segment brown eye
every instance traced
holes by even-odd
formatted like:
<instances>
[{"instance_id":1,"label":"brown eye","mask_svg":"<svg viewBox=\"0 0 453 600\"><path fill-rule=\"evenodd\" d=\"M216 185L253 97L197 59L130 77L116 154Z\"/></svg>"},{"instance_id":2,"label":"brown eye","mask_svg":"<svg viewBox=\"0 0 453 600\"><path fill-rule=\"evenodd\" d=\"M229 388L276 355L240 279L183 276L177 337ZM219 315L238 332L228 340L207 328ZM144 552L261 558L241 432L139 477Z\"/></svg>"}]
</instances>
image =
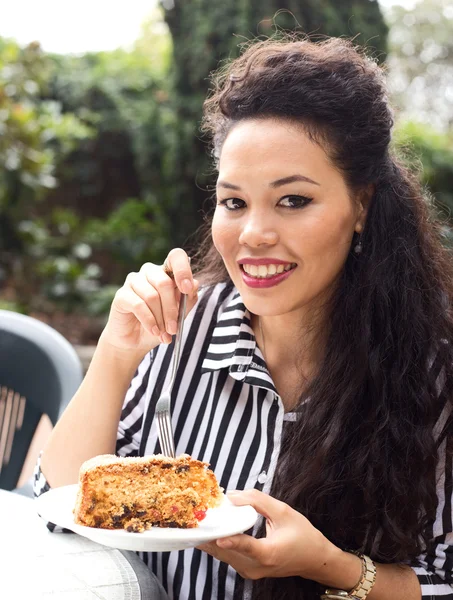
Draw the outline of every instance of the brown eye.
<instances>
[{"instance_id":1,"label":"brown eye","mask_svg":"<svg viewBox=\"0 0 453 600\"><path fill-rule=\"evenodd\" d=\"M302 208L311 202L313 199L308 197L297 195L291 195L280 198L279 205L284 207L293 209Z\"/></svg>"},{"instance_id":2,"label":"brown eye","mask_svg":"<svg viewBox=\"0 0 453 600\"><path fill-rule=\"evenodd\" d=\"M245 203L243 200L236 198L228 198L230 199L221 200L219 203L224 206L227 210L234 211L245 207Z\"/></svg>"}]
</instances>

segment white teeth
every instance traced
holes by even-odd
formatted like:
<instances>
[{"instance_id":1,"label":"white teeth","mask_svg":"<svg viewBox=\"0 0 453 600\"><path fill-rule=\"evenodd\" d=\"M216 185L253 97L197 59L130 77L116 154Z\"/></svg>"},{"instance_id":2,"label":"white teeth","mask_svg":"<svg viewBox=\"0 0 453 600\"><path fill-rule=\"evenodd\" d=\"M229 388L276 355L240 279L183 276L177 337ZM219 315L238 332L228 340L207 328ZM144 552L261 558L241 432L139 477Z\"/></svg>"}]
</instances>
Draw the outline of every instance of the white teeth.
<instances>
[{"instance_id":1,"label":"white teeth","mask_svg":"<svg viewBox=\"0 0 453 600\"><path fill-rule=\"evenodd\" d=\"M294 263L283 265L284 264L275 265L277 264L263 265L256 265L244 264L242 265L245 272L254 277L259 278L267 278L277 274L283 273L284 271L288 271L298 266Z\"/></svg>"},{"instance_id":2,"label":"white teeth","mask_svg":"<svg viewBox=\"0 0 453 600\"><path fill-rule=\"evenodd\" d=\"M272 265L268 265L267 269L267 273L270 275L274 275L277 271L277 265L271 264Z\"/></svg>"}]
</instances>

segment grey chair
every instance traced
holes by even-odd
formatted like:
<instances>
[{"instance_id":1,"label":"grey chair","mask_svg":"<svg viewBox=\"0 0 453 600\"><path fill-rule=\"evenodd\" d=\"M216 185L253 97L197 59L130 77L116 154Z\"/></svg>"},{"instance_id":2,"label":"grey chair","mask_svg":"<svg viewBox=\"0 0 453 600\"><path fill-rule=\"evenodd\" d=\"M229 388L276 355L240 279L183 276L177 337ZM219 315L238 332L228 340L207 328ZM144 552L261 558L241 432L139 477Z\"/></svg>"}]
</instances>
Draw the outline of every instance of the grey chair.
<instances>
[{"instance_id":1,"label":"grey chair","mask_svg":"<svg viewBox=\"0 0 453 600\"><path fill-rule=\"evenodd\" d=\"M47 414L54 426L82 381L83 373L80 361L73 347L63 336L49 326L33 318L9 311L0 310L0 488L12 490L16 487L36 428L43 414Z\"/></svg>"}]
</instances>

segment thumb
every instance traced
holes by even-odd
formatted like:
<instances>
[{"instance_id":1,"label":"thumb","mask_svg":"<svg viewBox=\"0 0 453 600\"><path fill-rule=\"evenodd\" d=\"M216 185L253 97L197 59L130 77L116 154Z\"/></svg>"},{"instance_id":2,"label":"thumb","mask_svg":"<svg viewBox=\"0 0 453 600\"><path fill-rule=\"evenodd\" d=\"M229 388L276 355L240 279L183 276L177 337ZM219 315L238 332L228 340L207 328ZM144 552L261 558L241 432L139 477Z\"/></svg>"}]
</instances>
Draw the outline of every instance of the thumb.
<instances>
[{"instance_id":1,"label":"thumb","mask_svg":"<svg viewBox=\"0 0 453 600\"><path fill-rule=\"evenodd\" d=\"M237 535L226 538L221 538L216 541L216 545L221 549L232 550L238 553L261 562L263 558L268 554L266 538L256 539L250 535L242 534Z\"/></svg>"},{"instance_id":2,"label":"thumb","mask_svg":"<svg viewBox=\"0 0 453 600\"><path fill-rule=\"evenodd\" d=\"M199 287L200 285L198 280L194 279L193 282L193 290L187 297L186 311L186 315L190 312L197 302L198 300L198 293Z\"/></svg>"},{"instance_id":3,"label":"thumb","mask_svg":"<svg viewBox=\"0 0 453 600\"><path fill-rule=\"evenodd\" d=\"M275 523L282 522L288 514L288 509L291 510L288 505L266 494L255 489L249 489L251 490L239 491L231 491L226 493L228 498L235 506L251 505L257 512L270 521Z\"/></svg>"}]
</instances>

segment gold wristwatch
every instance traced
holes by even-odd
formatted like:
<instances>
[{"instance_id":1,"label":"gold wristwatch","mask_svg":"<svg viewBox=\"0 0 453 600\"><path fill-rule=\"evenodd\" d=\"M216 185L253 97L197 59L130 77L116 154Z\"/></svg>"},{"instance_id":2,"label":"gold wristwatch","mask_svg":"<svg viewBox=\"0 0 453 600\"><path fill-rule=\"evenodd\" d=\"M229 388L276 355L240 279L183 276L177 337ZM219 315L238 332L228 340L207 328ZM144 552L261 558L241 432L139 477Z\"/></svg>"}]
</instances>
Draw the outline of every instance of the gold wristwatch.
<instances>
[{"instance_id":1,"label":"gold wristwatch","mask_svg":"<svg viewBox=\"0 0 453 600\"><path fill-rule=\"evenodd\" d=\"M375 583L376 579L376 567L371 558L360 553L348 550L359 557L362 561L362 574L360 579L356 586L349 592L343 590L328 588L321 597L321 600L365 600L369 594Z\"/></svg>"}]
</instances>

